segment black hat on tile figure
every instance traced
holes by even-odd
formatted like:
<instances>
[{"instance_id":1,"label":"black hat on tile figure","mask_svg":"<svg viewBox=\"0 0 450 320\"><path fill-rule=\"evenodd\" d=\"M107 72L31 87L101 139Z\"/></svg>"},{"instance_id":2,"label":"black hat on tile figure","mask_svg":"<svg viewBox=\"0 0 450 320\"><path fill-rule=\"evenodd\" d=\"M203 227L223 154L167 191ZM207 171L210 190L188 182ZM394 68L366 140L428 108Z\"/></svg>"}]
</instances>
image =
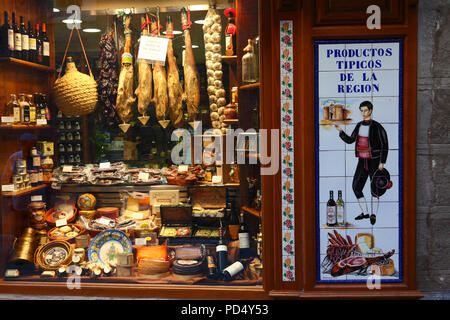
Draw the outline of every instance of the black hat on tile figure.
<instances>
[{"instance_id":1,"label":"black hat on tile figure","mask_svg":"<svg viewBox=\"0 0 450 320\"><path fill-rule=\"evenodd\" d=\"M393 185L392 181L390 179L390 175L387 169L385 168L382 170L377 170L374 174L372 178L371 185L371 192L372 196L378 198L384 194L387 190L388 189L390 189Z\"/></svg>"}]
</instances>

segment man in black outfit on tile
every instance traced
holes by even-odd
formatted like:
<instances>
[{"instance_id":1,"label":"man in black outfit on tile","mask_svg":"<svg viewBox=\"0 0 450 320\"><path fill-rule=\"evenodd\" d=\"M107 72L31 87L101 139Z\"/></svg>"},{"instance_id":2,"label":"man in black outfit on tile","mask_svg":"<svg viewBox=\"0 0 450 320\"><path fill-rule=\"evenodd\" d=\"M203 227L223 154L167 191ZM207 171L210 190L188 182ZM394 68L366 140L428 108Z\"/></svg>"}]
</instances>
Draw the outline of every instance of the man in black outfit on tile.
<instances>
[{"instance_id":1,"label":"man in black outfit on tile","mask_svg":"<svg viewBox=\"0 0 450 320\"><path fill-rule=\"evenodd\" d=\"M376 223L376 215L373 213L378 211L372 209L372 213L369 214L366 201L363 193L363 189L369 176L371 181L374 174L377 170L382 171L386 162L388 153L388 140L386 132L381 124L372 119L373 104L369 101L363 101L359 107L363 120L357 124L351 135L347 135L339 125L335 125L340 137L345 143L350 144L355 142L355 155L358 159L358 164L353 179L352 187L361 209L363 212L354 219L359 220L369 218L372 225Z\"/></svg>"}]
</instances>

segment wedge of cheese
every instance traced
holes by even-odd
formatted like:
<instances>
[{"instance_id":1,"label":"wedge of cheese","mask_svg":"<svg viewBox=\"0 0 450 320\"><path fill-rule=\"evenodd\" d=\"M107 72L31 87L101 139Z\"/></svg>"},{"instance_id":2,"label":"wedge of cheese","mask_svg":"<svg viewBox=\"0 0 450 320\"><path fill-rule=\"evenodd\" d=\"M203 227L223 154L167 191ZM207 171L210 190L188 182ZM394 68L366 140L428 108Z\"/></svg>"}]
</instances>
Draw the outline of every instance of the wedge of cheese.
<instances>
[{"instance_id":1,"label":"wedge of cheese","mask_svg":"<svg viewBox=\"0 0 450 320\"><path fill-rule=\"evenodd\" d=\"M369 253L372 248L374 248L375 242L374 236L372 234L366 233L358 233L355 238L355 242L358 246L359 248L361 253L366 254L364 253Z\"/></svg>"}]
</instances>

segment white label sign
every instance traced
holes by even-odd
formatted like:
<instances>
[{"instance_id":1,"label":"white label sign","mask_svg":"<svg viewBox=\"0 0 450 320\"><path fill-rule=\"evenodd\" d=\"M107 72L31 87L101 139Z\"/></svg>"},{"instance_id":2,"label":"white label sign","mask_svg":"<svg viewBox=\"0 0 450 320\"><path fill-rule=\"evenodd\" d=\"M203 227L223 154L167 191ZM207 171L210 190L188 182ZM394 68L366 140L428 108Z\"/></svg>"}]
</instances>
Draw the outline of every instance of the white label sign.
<instances>
[{"instance_id":1,"label":"white label sign","mask_svg":"<svg viewBox=\"0 0 450 320\"><path fill-rule=\"evenodd\" d=\"M213 176L212 179L212 183L214 183L218 184L222 183L222 177L220 176Z\"/></svg>"},{"instance_id":2,"label":"white label sign","mask_svg":"<svg viewBox=\"0 0 450 320\"><path fill-rule=\"evenodd\" d=\"M37 119L36 122L37 125L47 125L47 119Z\"/></svg>"},{"instance_id":3,"label":"white label sign","mask_svg":"<svg viewBox=\"0 0 450 320\"><path fill-rule=\"evenodd\" d=\"M8 185L2 185L2 192L14 192L14 185L12 184Z\"/></svg>"},{"instance_id":4,"label":"white label sign","mask_svg":"<svg viewBox=\"0 0 450 320\"><path fill-rule=\"evenodd\" d=\"M1 122L4 123L13 123L14 121L14 117L4 116L1 117Z\"/></svg>"},{"instance_id":5,"label":"white label sign","mask_svg":"<svg viewBox=\"0 0 450 320\"><path fill-rule=\"evenodd\" d=\"M65 165L64 167L63 165L63 172L72 172L72 168L74 167Z\"/></svg>"},{"instance_id":6,"label":"white label sign","mask_svg":"<svg viewBox=\"0 0 450 320\"><path fill-rule=\"evenodd\" d=\"M149 180L149 173L147 172L139 172L138 179L139 180L146 182Z\"/></svg>"},{"instance_id":7,"label":"white label sign","mask_svg":"<svg viewBox=\"0 0 450 320\"><path fill-rule=\"evenodd\" d=\"M187 172L188 170L188 165L179 165L178 170L178 172Z\"/></svg>"},{"instance_id":8,"label":"white label sign","mask_svg":"<svg viewBox=\"0 0 450 320\"><path fill-rule=\"evenodd\" d=\"M135 245L140 246L145 246L147 244L147 240L144 238L136 238L135 241Z\"/></svg>"},{"instance_id":9,"label":"white label sign","mask_svg":"<svg viewBox=\"0 0 450 320\"><path fill-rule=\"evenodd\" d=\"M42 197L41 195L37 195L35 196L31 196L31 201L34 202L42 201Z\"/></svg>"},{"instance_id":10,"label":"white label sign","mask_svg":"<svg viewBox=\"0 0 450 320\"><path fill-rule=\"evenodd\" d=\"M139 46L138 59L148 60L152 63L165 64L168 42L169 39L164 37L146 36L141 36Z\"/></svg>"},{"instance_id":11,"label":"white label sign","mask_svg":"<svg viewBox=\"0 0 450 320\"><path fill-rule=\"evenodd\" d=\"M64 219L60 219L55 221L56 228L57 227L59 227L67 225L67 221L64 217Z\"/></svg>"},{"instance_id":12,"label":"white label sign","mask_svg":"<svg viewBox=\"0 0 450 320\"><path fill-rule=\"evenodd\" d=\"M100 163L99 165L100 169L109 169L110 167L110 162L103 162L105 163Z\"/></svg>"}]
</instances>

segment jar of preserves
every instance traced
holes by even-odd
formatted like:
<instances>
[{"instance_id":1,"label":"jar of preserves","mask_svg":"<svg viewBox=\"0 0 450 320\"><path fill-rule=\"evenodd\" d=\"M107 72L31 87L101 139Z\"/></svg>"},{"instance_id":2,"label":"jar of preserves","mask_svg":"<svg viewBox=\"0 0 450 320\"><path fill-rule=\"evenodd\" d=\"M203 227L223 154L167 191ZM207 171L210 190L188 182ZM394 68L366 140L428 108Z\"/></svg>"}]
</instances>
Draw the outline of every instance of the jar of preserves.
<instances>
[{"instance_id":1,"label":"jar of preserves","mask_svg":"<svg viewBox=\"0 0 450 320\"><path fill-rule=\"evenodd\" d=\"M29 206L30 216L30 225L31 227L39 230L45 228L46 226L45 216L46 210L46 206L45 202L39 201L35 201L37 202L31 202Z\"/></svg>"}]
</instances>

